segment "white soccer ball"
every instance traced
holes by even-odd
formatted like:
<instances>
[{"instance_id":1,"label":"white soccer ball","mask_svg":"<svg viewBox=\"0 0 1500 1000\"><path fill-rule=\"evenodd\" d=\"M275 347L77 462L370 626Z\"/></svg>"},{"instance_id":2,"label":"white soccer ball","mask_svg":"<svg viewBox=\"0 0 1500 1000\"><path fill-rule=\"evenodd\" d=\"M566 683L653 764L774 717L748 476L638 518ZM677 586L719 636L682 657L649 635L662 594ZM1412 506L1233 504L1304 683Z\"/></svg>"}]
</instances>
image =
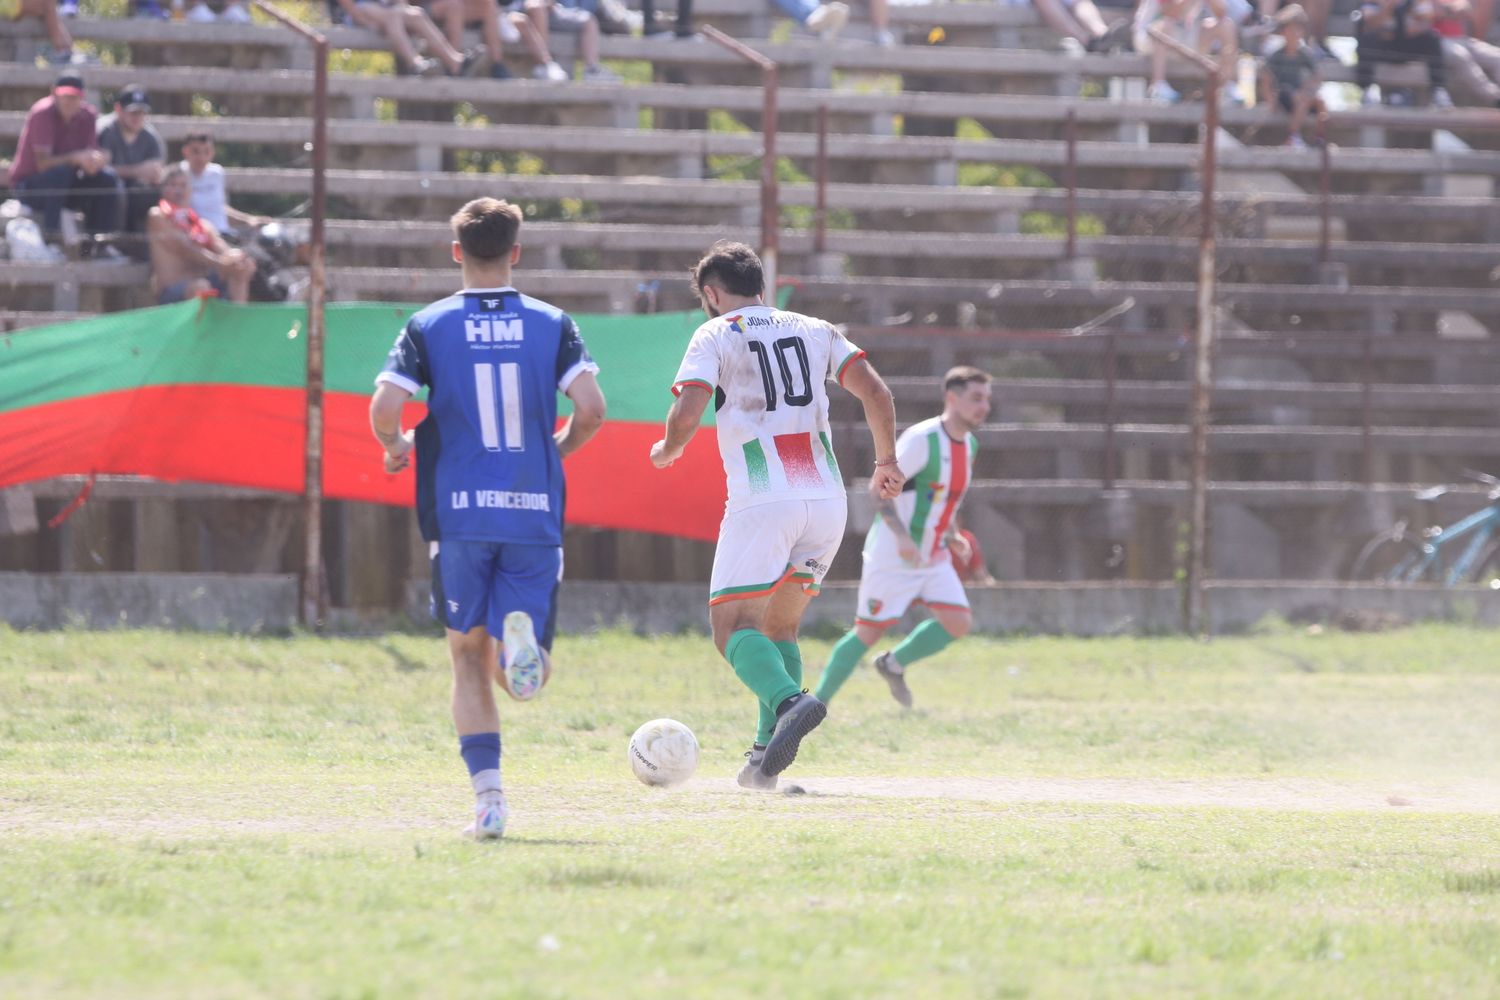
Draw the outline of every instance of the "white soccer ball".
<instances>
[{"instance_id":1,"label":"white soccer ball","mask_svg":"<svg viewBox=\"0 0 1500 1000\"><path fill-rule=\"evenodd\" d=\"M656 786L670 786L686 781L694 774L699 758L699 748L696 738L688 727L675 720L663 718L650 721L639 727L630 739L628 747L629 762L636 777L645 784Z\"/></svg>"}]
</instances>

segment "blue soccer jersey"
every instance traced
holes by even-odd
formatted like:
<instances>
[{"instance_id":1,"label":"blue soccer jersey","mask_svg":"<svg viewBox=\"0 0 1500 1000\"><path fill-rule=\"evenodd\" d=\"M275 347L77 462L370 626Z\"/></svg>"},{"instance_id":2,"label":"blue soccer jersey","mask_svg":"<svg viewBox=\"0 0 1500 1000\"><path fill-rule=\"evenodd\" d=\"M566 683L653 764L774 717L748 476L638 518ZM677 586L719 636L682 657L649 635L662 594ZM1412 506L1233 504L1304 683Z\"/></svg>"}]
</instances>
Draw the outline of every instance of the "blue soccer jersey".
<instances>
[{"instance_id":1,"label":"blue soccer jersey","mask_svg":"<svg viewBox=\"0 0 1500 1000\"><path fill-rule=\"evenodd\" d=\"M572 319L560 309L507 288L463 290L415 313L398 337L376 382L388 382L414 393L428 386L428 415L416 428L417 515L425 541L468 540L561 546L565 489L562 463L553 436L557 419L557 397L583 372L598 372Z\"/></svg>"}]
</instances>

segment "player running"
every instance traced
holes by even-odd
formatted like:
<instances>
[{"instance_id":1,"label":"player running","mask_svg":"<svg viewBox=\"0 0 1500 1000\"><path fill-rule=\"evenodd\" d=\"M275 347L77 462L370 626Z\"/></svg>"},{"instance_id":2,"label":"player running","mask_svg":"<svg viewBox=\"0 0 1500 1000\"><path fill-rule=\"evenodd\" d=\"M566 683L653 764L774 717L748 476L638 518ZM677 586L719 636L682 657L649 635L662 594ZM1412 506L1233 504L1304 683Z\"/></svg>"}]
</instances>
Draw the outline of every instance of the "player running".
<instances>
[{"instance_id":1,"label":"player running","mask_svg":"<svg viewBox=\"0 0 1500 1000\"><path fill-rule=\"evenodd\" d=\"M976 368L960 365L944 376L944 408L941 415L915 424L900 436L896 449L899 471L906 477L905 488L897 500L881 502L866 540L854 628L835 645L816 690L816 698L825 703L836 693L867 650L916 602L924 604L934 617L920 624L895 648L878 656L873 664L897 702L909 709L914 702L904 676L907 668L969 633L973 622L968 600L953 561L968 563L972 548L958 529L956 515L971 479L977 442L974 435L989 415L991 404L990 375Z\"/></svg>"},{"instance_id":2,"label":"player running","mask_svg":"<svg viewBox=\"0 0 1500 1000\"><path fill-rule=\"evenodd\" d=\"M511 269L520 260L520 208L493 198L471 200L452 217L452 258L461 267L464 289L415 313L398 337L381 372L371 405L371 427L385 450L385 469L393 474L409 465L415 447L417 513L431 557L433 615L444 623L454 674L451 710L476 798L475 823L465 832L484 840L502 836L508 812L501 782L499 716L491 683L499 683L517 701L535 697L550 675L556 591L561 578L564 478L561 460L591 438L603 422L606 404L595 377L597 370L571 317L553 306L521 294L511 284ZM401 432L402 404L424 386L430 388L427 417L412 431ZM557 430L557 392L565 393L573 403L573 415Z\"/></svg>"},{"instance_id":3,"label":"player running","mask_svg":"<svg viewBox=\"0 0 1500 1000\"><path fill-rule=\"evenodd\" d=\"M714 644L760 703L759 728L738 782L745 787L770 789L798 752L801 740L827 716L823 702L801 690L802 660L797 641L799 623L841 543L848 509L844 488L831 443L825 380L836 381L860 400L875 443L876 462L870 488L877 499L897 497L903 484L895 453L895 414L890 392L863 354L830 323L763 304L764 276L760 258L744 243L720 242L693 268L694 289L710 319L694 333L672 388L676 398L667 417L665 437L652 446L650 458L657 468L666 468L682 455L711 399L715 401L718 443L728 482L728 498L711 573L709 608Z\"/></svg>"}]
</instances>

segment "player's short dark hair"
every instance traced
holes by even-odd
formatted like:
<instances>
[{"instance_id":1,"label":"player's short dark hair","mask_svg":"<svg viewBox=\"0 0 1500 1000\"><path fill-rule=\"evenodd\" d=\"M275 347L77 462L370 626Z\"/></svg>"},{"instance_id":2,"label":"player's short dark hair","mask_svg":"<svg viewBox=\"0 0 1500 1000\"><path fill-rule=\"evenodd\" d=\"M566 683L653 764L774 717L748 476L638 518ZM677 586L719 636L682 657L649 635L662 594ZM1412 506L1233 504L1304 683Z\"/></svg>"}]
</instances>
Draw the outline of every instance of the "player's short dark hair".
<instances>
[{"instance_id":1,"label":"player's short dark hair","mask_svg":"<svg viewBox=\"0 0 1500 1000\"><path fill-rule=\"evenodd\" d=\"M212 134L207 132L194 132L186 135L181 142L183 146L194 143L201 142L214 142L214 138Z\"/></svg>"},{"instance_id":2,"label":"player's short dark hair","mask_svg":"<svg viewBox=\"0 0 1500 1000\"><path fill-rule=\"evenodd\" d=\"M451 217L450 222L456 239L459 243L466 258L482 261L495 261L508 255L515 244L523 216L520 208L503 200L487 197L482 197L470 201Z\"/></svg>"},{"instance_id":3,"label":"player's short dark hair","mask_svg":"<svg viewBox=\"0 0 1500 1000\"><path fill-rule=\"evenodd\" d=\"M962 392L971 384L990 384L991 376L986 372L974 366L961 365L953 367L945 374L943 382L945 392Z\"/></svg>"},{"instance_id":4,"label":"player's short dark hair","mask_svg":"<svg viewBox=\"0 0 1500 1000\"><path fill-rule=\"evenodd\" d=\"M762 261L748 245L732 241L722 240L715 243L692 270L692 288L695 295L701 296L704 286L712 284L733 295L746 296L758 296L764 292L765 281Z\"/></svg>"}]
</instances>

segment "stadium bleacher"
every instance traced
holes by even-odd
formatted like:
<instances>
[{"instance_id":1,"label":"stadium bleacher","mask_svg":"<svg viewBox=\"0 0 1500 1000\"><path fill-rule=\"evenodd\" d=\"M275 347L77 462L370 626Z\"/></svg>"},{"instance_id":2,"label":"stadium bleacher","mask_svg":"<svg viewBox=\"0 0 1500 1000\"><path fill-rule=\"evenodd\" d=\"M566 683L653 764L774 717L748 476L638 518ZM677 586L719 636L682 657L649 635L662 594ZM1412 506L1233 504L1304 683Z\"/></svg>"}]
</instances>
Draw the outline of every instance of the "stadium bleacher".
<instances>
[{"instance_id":1,"label":"stadium bleacher","mask_svg":"<svg viewBox=\"0 0 1500 1000\"><path fill-rule=\"evenodd\" d=\"M997 373L995 425L984 432L973 516L1010 545L1002 572L1042 578L1169 577L1172 526L1183 501L1187 367L1195 294L1199 104L1163 105L1142 100L1146 59L1135 55L1063 56L1030 9L982 2L892 7L892 25L909 44L877 49L853 25L844 41L785 39L766 10L715 0L697 5L698 18L750 39L781 67L779 152L798 179L783 182L782 276L795 282L794 307L861 326L854 335L893 377L906 421L937 407L932 376L957 359L989 366ZM1353 540L1417 483L1496 463L1493 331L1500 322L1494 252L1500 116L1488 109L1375 108L1331 114L1330 197L1320 196L1320 154L1280 147L1285 130L1261 108L1224 108L1219 162L1221 366L1212 446L1218 544L1274 538L1279 572L1300 577L1337 572L1338 555L1307 553L1305 523L1334 524ZM756 235L758 187L745 179L759 154L759 77L707 42L605 37L604 57L636 66L627 85L415 78L335 72L331 82L329 284L334 298L422 300L451 290L455 275L441 252L446 214L464 198L495 193L527 205L525 287L576 311L632 309L641 283L659 282L661 308L690 308L682 270L715 237ZM79 18L72 33L129 61L86 69L95 103L130 81L150 85L156 126L170 145L202 127L216 132L232 195L255 204L295 204L308 194L311 78L305 43L271 25L180 24ZM150 303L144 266L75 262L61 267L0 263L0 330ZM702 566L702 546L659 539L600 539L579 532L569 541L569 571L587 575L630 563L640 577L671 577ZM50 86L53 71L28 64L40 41L33 26L2 24L0 56L19 59L0 79L0 151L12 147L27 107ZM810 228L817 113L828 107L831 226L820 254ZM1063 237L1068 115L1078 123L1076 207L1084 219L1071 260ZM342 571L357 575L357 525L407 533L406 524L349 508L335 543L348 551ZM1056 336L1128 303L1115 321L1110 363L1098 338ZM384 52L378 35L341 26L328 31L335 50ZM1381 67L1383 84L1421 89L1424 75L1414 66ZM1097 559L1098 541L1125 542L1128 556L1107 568ZM1332 236L1325 261L1318 249L1318 214L1326 203ZM1117 514L1119 488L1135 498L1127 518ZM492 172L524 154L528 172Z\"/></svg>"}]
</instances>

